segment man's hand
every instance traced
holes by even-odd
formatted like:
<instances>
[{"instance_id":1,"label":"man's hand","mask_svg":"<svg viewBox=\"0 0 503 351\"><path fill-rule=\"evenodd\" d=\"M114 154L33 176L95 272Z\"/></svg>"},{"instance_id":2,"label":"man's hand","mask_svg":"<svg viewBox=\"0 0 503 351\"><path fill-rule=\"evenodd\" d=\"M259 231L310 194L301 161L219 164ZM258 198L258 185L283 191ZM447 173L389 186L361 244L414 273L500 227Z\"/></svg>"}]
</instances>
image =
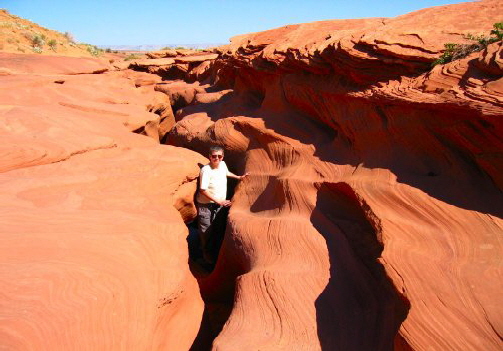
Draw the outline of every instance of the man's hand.
<instances>
[{"instance_id":1,"label":"man's hand","mask_svg":"<svg viewBox=\"0 0 503 351\"><path fill-rule=\"evenodd\" d=\"M232 204L230 200L223 200L217 203L220 204L218 205L225 207L230 207L231 205Z\"/></svg>"},{"instance_id":2,"label":"man's hand","mask_svg":"<svg viewBox=\"0 0 503 351\"><path fill-rule=\"evenodd\" d=\"M246 173L238 178L241 180L249 176L249 172L246 172Z\"/></svg>"}]
</instances>

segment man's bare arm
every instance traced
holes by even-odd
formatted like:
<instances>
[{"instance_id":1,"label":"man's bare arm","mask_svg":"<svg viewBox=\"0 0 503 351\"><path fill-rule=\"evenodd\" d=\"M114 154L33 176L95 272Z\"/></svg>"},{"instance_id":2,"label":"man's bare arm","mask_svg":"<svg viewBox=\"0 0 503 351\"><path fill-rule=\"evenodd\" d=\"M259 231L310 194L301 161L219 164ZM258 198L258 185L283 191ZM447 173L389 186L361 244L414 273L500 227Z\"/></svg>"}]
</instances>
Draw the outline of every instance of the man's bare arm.
<instances>
[{"instance_id":1,"label":"man's bare arm","mask_svg":"<svg viewBox=\"0 0 503 351\"><path fill-rule=\"evenodd\" d=\"M249 177L249 172L246 172L244 175L240 176L236 175L229 171L227 173L227 177L236 179L241 180L247 177L248 175Z\"/></svg>"}]
</instances>

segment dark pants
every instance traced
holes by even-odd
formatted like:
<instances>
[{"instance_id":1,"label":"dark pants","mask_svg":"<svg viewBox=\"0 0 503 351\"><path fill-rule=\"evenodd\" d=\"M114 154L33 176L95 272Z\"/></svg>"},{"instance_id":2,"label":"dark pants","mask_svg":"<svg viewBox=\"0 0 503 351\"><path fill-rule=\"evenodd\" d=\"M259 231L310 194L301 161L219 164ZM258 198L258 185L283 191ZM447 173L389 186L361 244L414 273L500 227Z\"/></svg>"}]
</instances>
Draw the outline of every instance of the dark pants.
<instances>
[{"instance_id":1,"label":"dark pants","mask_svg":"<svg viewBox=\"0 0 503 351\"><path fill-rule=\"evenodd\" d=\"M212 264L216 262L221 245L224 237L228 211L228 207L222 207L215 203L203 204L197 203L198 215L198 228L201 247L204 260Z\"/></svg>"}]
</instances>

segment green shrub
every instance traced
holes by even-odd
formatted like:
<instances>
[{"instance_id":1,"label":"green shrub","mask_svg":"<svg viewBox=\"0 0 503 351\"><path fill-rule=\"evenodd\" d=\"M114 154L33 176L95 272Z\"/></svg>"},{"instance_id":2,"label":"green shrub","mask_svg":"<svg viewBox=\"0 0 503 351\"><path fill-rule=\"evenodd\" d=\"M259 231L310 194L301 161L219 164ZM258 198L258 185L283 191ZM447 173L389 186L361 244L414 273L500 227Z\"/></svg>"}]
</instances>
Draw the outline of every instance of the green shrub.
<instances>
[{"instance_id":1,"label":"green shrub","mask_svg":"<svg viewBox=\"0 0 503 351\"><path fill-rule=\"evenodd\" d=\"M98 56L102 54L103 52L103 50L94 45L87 44L83 44L87 46L87 50L90 54L94 56Z\"/></svg>"},{"instance_id":2,"label":"green shrub","mask_svg":"<svg viewBox=\"0 0 503 351\"><path fill-rule=\"evenodd\" d=\"M45 40L43 36L38 34L35 34L33 37L32 42L32 46L35 47L40 47L40 48L44 46L45 44Z\"/></svg>"},{"instance_id":3,"label":"green shrub","mask_svg":"<svg viewBox=\"0 0 503 351\"><path fill-rule=\"evenodd\" d=\"M33 47L32 46L32 50L33 52L41 54L42 52L42 48L37 46Z\"/></svg>"},{"instance_id":4,"label":"green shrub","mask_svg":"<svg viewBox=\"0 0 503 351\"><path fill-rule=\"evenodd\" d=\"M175 47L175 50L179 50L186 49L186 48L182 46L177 46L179 47Z\"/></svg>"},{"instance_id":5,"label":"green shrub","mask_svg":"<svg viewBox=\"0 0 503 351\"><path fill-rule=\"evenodd\" d=\"M4 21L0 21L0 27L11 28L16 27L14 28L21 29L27 29L31 28L31 26L22 24L17 22Z\"/></svg>"},{"instance_id":6,"label":"green shrub","mask_svg":"<svg viewBox=\"0 0 503 351\"><path fill-rule=\"evenodd\" d=\"M57 42L55 39L51 39L50 41L49 39L48 46L55 52L56 52Z\"/></svg>"},{"instance_id":7,"label":"green shrub","mask_svg":"<svg viewBox=\"0 0 503 351\"><path fill-rule=\"evenodd\" d=\"M137 55L135 54L129 54L128 56L123 59L126 61L132 60L136 59L138 59L141 58Z\"/></svg>"},{"instance_id":8,"label":"green shrub","mask_svg":"<svg viewBox=\"0 0 503 351\"><path fill-rule=\"evenodd\" d=\"M503 40L503 22L493 24L493 29L490 33L491 36L483 36L485 35L475 36L472 34L465 35L464 38L470 40L475 41L475 43L469 44L456 44L450 43L444 44L444 51L438 59L432 62L432 66L443 64L466 57L471 53L484 50L489 44Z\"/></svg>"},{"instance_id":9,"label":"green shrub","mask_svg":"<svg viewBox=\"0 0 503 351\"><path fill-rule=\"evenodd\" d=\"M493 29L490 34L496 36L496 38L495 42L498 41L503 40L503 22L501 22L493 24Z\"/></svg>"}]
</instances>

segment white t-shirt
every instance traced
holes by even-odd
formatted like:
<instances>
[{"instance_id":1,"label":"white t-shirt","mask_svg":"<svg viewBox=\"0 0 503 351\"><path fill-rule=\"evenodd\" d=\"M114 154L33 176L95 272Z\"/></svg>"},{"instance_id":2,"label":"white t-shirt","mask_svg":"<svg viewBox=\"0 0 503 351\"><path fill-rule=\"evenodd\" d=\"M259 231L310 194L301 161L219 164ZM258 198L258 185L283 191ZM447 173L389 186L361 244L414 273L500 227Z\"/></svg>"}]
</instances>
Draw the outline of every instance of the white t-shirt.
<instances>
[{"instance_id":1,"label":"white t-shirt","mask_svg":"<svg viewBox=\"0 0 503 351\"><path fill-rule=\"evenodd\" d=\"M228 169L223 159L219 164L218 168L212 169L210 165L206 165L201 168L199 181L200 182L199 190L206 190L215 198L219 200L225 200L227 191L227 179ZM209 198L204 195L199 191L197 195L197 202L202 203L214 203Z\"/></svg>"}]
</instances>

